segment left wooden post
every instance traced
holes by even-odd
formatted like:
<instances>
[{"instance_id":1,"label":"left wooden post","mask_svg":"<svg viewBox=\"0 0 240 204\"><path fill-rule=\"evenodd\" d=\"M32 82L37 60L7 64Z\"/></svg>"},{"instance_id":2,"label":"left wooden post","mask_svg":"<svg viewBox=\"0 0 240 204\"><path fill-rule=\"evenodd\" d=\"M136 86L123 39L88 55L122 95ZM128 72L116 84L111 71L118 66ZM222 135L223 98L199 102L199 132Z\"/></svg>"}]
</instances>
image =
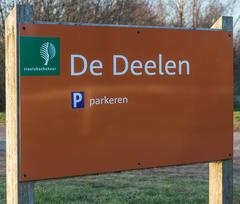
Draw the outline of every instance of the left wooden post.
<instances>
[{"instance_id":1,"label":"left wooden post","mask_svg":"<svg viewBox=\"0 0 240 204\"><path fill-rule=\"evenodd\" d=\"M5 44L6 54L5 52L6 60L6 104L6 189L7 197L6 195L7 204L28 204L33 203L34 196L33 183L21 183L19 180L19 156L20 150L19 146L20 138L20 128L19 124L20 114L20 109L19 88L20 84L19 77L19 35L18 24L25 22L33 22L33 10L32 6L28 5L17 5L10 13L5 22Z\"/></svg>"}]
</instances>

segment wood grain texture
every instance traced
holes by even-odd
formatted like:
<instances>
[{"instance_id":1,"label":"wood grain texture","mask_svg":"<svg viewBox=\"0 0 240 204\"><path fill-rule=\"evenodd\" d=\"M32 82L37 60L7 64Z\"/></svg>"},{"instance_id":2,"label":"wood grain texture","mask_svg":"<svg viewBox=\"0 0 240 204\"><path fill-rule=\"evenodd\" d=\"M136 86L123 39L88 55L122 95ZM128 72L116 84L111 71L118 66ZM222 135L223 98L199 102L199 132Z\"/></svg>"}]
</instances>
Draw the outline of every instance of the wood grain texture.
<instances>
[{"instance_id":1,"label":"wood grain texture","mask_svg":"<svg viewBox=\"0 0 240 204\"><path fill-rule=\"evenodd\" d=\"M213 162L209 164L209 204L221 204L223 203L222 198L222 170L223 162L221 161L217 162Z\"/></svg>"},{"instance_id":2,"label":"wood grain texture","mask_svg":"<svg viewBox=\"0 0 240 204\"><path fill-rule=\"evenodd\" d=\"M214 29L223 29L221 30L232 32L233 30L233 18L229 16L221 16L212 26L211 28Z\"/></svg>"},{"instance_id":3,"label":"wood grain texture","mask_svg":"<svg viewBox=\"0 0 240 204\"><path fill-rule=\"evenodd\" d=\"M233 160L231 160L233 159L215 162L211 162L209 165L209 204L232 204L233 202ZM215 23L211 28L214 29L221 29L225 31L233 31L233 18L231 17L225 16L221 16Z\"/></svg>"},{"instance_id":4,"label":"wood grain texture","mask_svg":"<svg viewBox=\"0 0 240 204\"><path fill-rule=\"evenodd\" d=\"M19 182L20 195L19 196L19 203L22 204L33 204L34 202L34 182L29 182L23 183ZM18 8L18 14L17 19L18 23L29 23L33 21L33 7L29 5L18 5L17 10ZM19 36L17 36L17 40L19 43ZM18 100L18 104L19 106L19 102ZM18 25L19 27L19 24ZM19 74L18 75L19 77ZM19 84L20 86L20 83Z\"/></svg>"},{"instance_id":5,"label":"wood grain texture","mask_svg":"<svg viewBox=\"0 0 240 204\"><path fill-rule=\"evenodd\" d=\"M224 160L226 161L213 162L209 164L209 203L212 204L229 204L233 203L233 161L231 160Z\"/></svg>"},{"instance_id":6,"label":"wood grain texture","mask_svg":"<svg viewBox=\"0 0 240 204\"><path fill-rule=\"evenodd\" d=\"M6 39L6 96L6 169L7 191L7 204L14 204L18 203L18 197L19 199L18 192L18 153L18 110L17 103L18 105L17 98L17 19L17 10L18 9L14 8L9 15L5 21L6 25L6 29L5 33Z\"/></svg>"},{"instance_id":7,"label":"wood grain texture","mask_svg":"<svg viewBox=\"0 0 240 204\"><path fill-rule=\"evenodd\" d=\"M27 202L32 199L22 199L19 189L24 189L19 182L19 91L18 54L18 23L23 22L31 22L33 15L33 10L31 6L27 5L18 5L12 10L8 16L5 21L5 27L6 29L5 34L6 60L6 178L7 182L6 186L7 198L7 204L30 203L32 202ZM28 195L32 195L33 190L32 183L26 189Z\"/></svg>"}]
</instances>

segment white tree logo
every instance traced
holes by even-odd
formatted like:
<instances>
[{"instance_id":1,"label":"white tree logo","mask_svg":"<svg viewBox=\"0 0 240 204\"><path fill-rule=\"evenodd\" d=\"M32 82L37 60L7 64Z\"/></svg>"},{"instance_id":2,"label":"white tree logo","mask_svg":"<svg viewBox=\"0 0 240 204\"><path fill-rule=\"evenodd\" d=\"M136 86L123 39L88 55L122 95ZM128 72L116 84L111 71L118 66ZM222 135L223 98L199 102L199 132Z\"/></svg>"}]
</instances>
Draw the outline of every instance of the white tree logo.
<instances>
[{"instance_id":1,"label":"white tree logo","mask_svg":"<svg viewBox=\"0 0 240 204\"><path fill-rule=\"evenodd\" d=\"M52 60L56 55L56 51L55 47L52 43L48 42L46 42L42 44L40 48L40 55L45 61L44 65L48 65L49 60Z\"/></svg>"}]
</instances>

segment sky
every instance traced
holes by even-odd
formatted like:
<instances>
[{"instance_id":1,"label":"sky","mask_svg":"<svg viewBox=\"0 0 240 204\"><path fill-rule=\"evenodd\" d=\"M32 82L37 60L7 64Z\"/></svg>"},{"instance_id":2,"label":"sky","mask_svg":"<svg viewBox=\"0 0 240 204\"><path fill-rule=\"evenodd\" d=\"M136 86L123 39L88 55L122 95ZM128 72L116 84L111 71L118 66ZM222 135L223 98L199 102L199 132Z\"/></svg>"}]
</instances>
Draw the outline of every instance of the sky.
<instances>
[{"instance_id":1,"label":"sky","mask_svg":"<svg viewBox=\"0 0 240 204\"><path fill-rule=\"evenodd\" d=\"M237 32L240 28L240 0L237 0L233 10L225 13L223 14L226 15L233 16L234 27L234 31ZM230 1L226 0L222 0L220 1L224 4L226 4Z\"/></svg>"},{"instance_id":2,"label":"sky","mask_svg":"<svg viewBox=\"0 0 240 204\"><path fill-rule=\"evenodd\" d=\"M236 2L233 10L229 11L224 13L224 15L231 16L233 16L234 22L234 33L235 33L240 30L240 0L236 0ZM225 5L226 5L232 0L216 0L221 2ZM6 0L9 2L15 2L15 0ZM158 1L159 0L149 0L152 1L154 3ZM202 0L203 2L207 2L209 0ZM168 0L165 1L168 2ZM239 16L239 20L238 18Z\"/></svg>"}]
</instances>

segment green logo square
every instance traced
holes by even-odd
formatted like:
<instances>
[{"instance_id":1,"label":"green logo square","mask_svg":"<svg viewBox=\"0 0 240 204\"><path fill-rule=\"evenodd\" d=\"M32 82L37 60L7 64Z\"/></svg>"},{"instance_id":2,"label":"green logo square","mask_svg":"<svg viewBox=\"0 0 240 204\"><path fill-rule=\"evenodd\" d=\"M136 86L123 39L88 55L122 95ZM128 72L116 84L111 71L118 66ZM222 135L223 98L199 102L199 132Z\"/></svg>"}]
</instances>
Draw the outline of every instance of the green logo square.
<instances>
[{"instance_id":1,"label":"green logo square","mask_svg":"<svg viewBox=\"0 0 240 204\"><path fill-rule=\"evenodd\" d=\"M20 70L21 76L51 76L60 75L60 39L56 37L29 37L23 36L21 37L20 38Z\"/></svg>"}]
</instances>

